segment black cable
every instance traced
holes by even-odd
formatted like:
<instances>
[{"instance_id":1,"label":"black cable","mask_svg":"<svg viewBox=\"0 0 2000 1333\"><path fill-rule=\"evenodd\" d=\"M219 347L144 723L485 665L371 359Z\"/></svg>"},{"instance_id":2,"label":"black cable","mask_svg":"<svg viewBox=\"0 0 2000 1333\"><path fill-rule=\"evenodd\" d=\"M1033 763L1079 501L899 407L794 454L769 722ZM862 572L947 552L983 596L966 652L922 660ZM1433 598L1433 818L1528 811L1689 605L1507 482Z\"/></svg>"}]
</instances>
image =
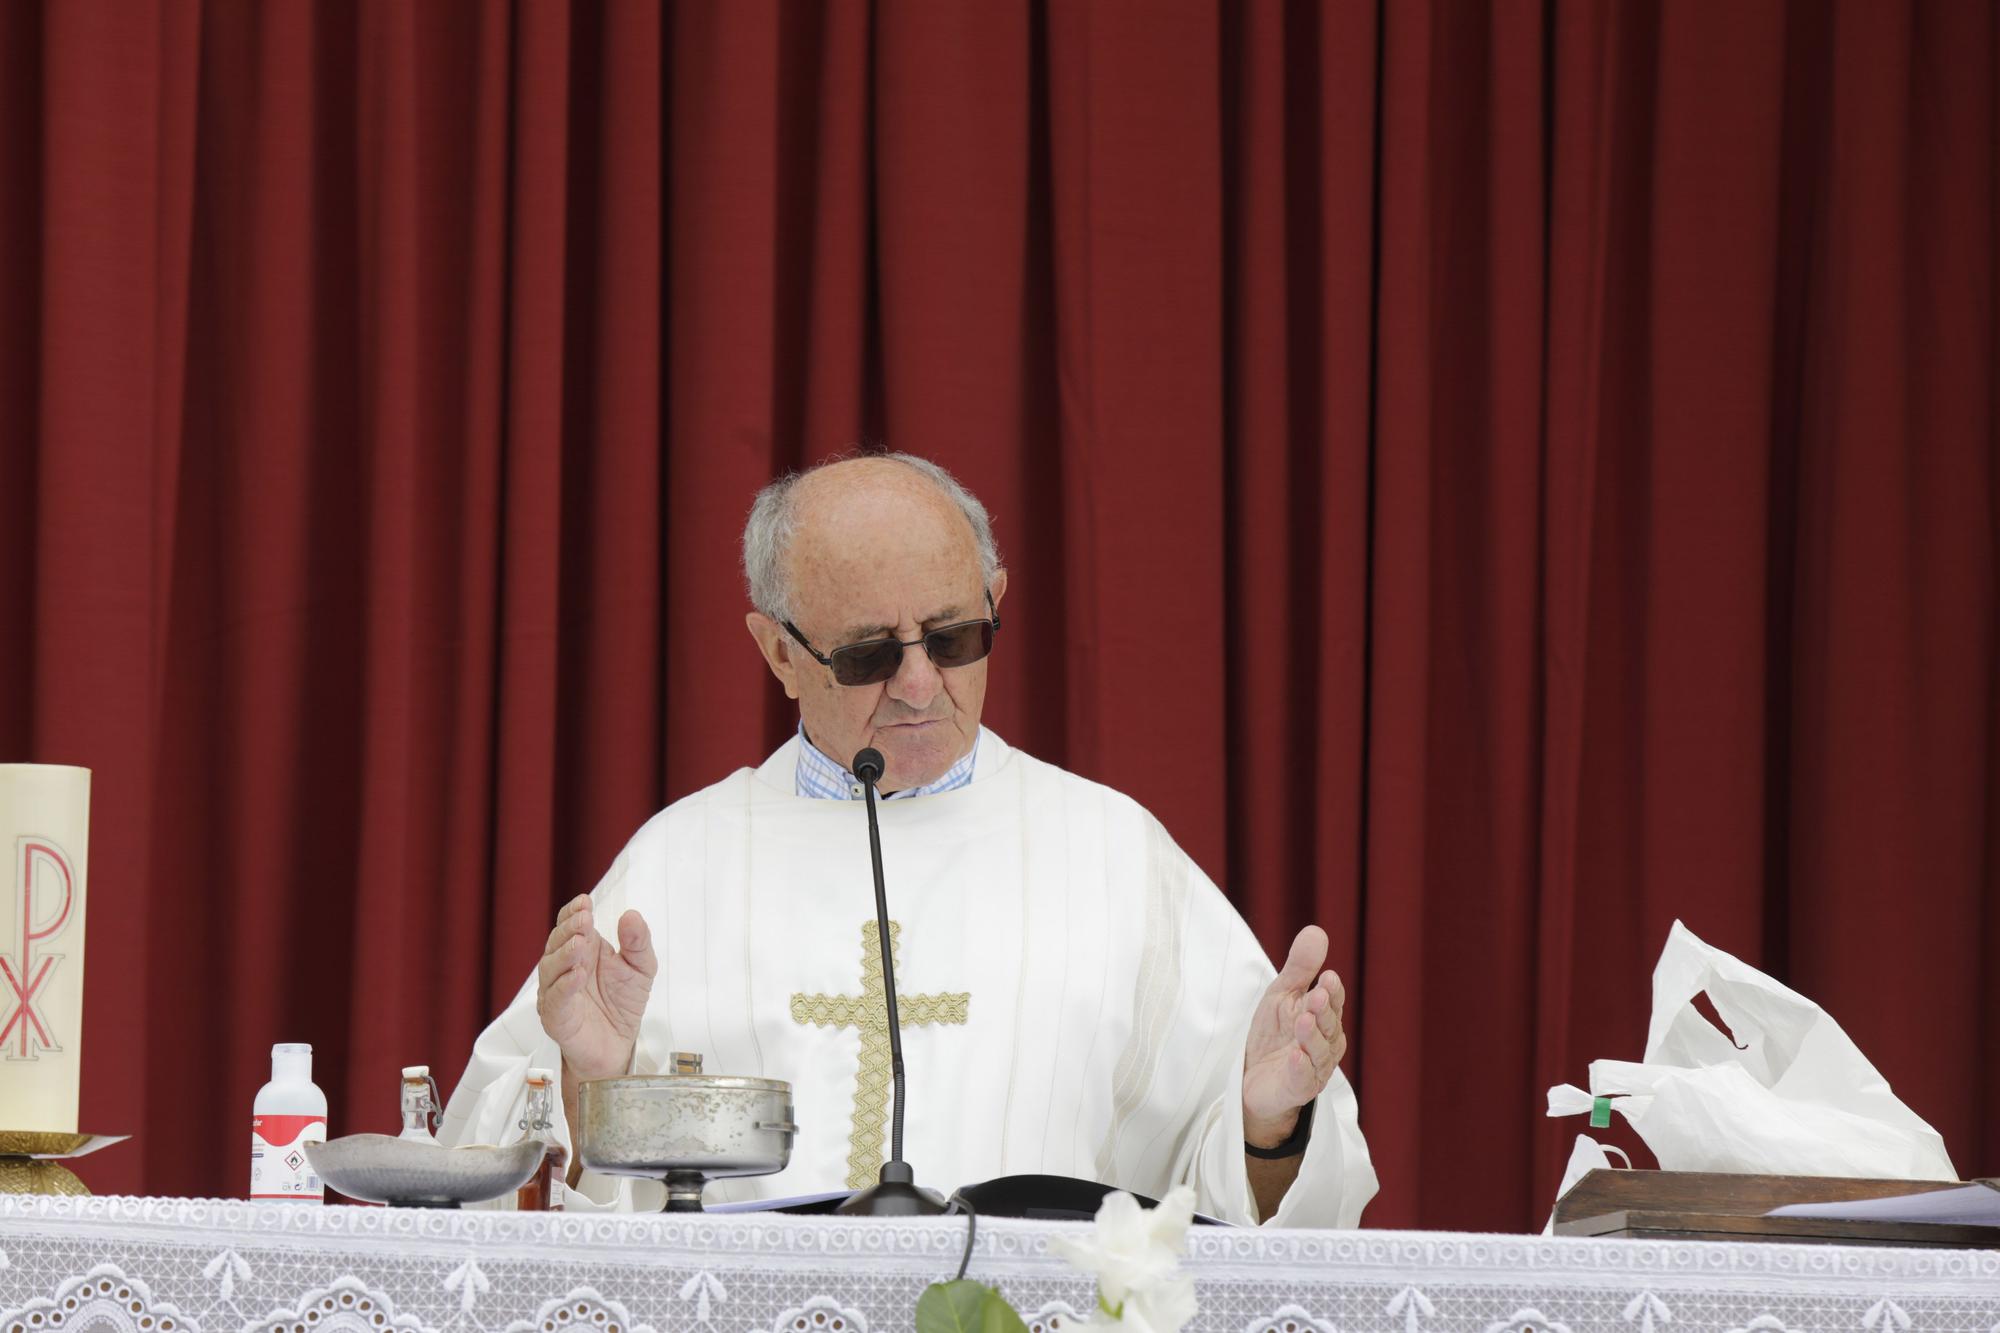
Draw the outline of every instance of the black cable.
<instances>
[{"instance_id":1,"label":"black cable","mask_svg":"<svg viewBox=\"0 0 2000 1333\"><path fill-rule=\"evenodd\" d=\"M963 1209L968 1219L968 1228L967 1237L960 1264L953 1281L962 1280L966 1277L976 1238L978 1212L961 1191L954 1191L948 1203L947 1214L956 1209Z\"/></svg>"}]
</instances>

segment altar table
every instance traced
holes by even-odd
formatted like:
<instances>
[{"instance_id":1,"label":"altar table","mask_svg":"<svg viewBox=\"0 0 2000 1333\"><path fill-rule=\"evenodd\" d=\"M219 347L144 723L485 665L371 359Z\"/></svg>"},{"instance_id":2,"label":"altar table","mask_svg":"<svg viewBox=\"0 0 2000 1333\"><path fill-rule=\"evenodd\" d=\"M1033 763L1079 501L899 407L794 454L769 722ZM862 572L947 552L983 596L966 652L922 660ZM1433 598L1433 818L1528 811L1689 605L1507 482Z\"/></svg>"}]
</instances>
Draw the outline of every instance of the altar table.
<instances>
[{"instance_id":1,"label":"altar table","mask_svg":"<svg viewBox=\"0 0 2000 1333\"><path fill-rule=\"evenodd\" d=\"M966 1219L876 1220L768 1216L539 1215L115 1197L50 1199L0 1195L0 1333L789 1333L860 1333L909 1328L922 1287L954 1275L966 1240ZM1198 1228L1188 1238L1186 1268L1196 1279L1202 1333L1503 1333L1686 1333L1735 1331L2000 1332L2000 1252L1372 1231L1260 1231ZM1093 1283L1050 1252L1050 1237L1080 1233L1088 1224L988 1220L980 1221L967 1276L998 1285L1038 1333L1059 1333L1094 1306Z\"/></svg>"}]
</instances>

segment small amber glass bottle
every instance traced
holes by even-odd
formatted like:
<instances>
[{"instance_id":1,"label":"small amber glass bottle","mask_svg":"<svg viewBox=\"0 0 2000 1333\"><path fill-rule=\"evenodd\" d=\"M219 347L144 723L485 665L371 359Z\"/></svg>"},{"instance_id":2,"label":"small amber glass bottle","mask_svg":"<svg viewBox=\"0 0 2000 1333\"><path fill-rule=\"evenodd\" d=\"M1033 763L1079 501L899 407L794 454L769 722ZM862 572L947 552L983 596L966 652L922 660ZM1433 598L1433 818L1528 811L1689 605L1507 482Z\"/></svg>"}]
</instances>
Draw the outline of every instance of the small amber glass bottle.
<instances>
[{"instance_id":1,"label":"small amber glass bottle","mask_svg":"<svg viewBox=\"0 0 2000 1333\"><path fill-rule=\"evenodd\" d=\"M555 1086L552 1070L536 1068L528 1072L526 1102L520 1126L529 1137L540 1139L544 1145L543 1157L537 1171L517 1192L517 1208L522 1211L559 1211L563 1209L568 1165L568 1152L557 1136L553 1125Z\"/></svg>"}]
</instances>

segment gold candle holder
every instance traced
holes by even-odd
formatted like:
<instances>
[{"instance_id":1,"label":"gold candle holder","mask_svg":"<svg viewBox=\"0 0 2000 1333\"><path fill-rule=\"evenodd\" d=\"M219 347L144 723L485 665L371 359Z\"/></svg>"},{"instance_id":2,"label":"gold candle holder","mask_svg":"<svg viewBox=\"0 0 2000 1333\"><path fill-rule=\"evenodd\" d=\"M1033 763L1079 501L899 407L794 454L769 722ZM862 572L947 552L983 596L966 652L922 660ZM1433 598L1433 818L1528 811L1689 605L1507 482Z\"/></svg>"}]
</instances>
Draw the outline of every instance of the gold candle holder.
<instances>
[{"instance_id":1,"label":"gold candle holder","mask_svg":"<svg viewBox=\"0 0 2000 1333\"><path fill-rule=\"evenodd\" d=\"M36 1131L0 1131L0 1193L37 1195L82 1196L91 1194L87 1186L63 1162L125 1140L130 1136Z\"/></svg>"}]
</instances>

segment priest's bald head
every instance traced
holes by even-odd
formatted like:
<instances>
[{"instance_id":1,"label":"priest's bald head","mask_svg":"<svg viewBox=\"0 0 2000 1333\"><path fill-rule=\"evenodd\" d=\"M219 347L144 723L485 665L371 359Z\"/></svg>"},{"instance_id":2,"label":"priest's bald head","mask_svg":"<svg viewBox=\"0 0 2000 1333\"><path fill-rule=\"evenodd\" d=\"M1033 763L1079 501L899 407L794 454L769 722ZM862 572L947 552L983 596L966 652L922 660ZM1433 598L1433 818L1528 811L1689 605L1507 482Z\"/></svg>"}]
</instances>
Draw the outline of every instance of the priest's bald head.
<instances>
[{"instance_id":1,"label":"priest's bald head","mask_svg":"<svg viewBox=\"0 0 2000 1333\"><path fill-rule=\"evenodd\" d=\"M935 782L972 748L978 733L987 677L987 660L1006 583L985 507L941 467L909 454L881 454L831 462L773 483L758 494L744 533L744 564L753 606L745 620L770 669L799 707L805 733L818 749L844 766L864 747L873 746L885 756L884 791L896 791Z\"/></svg>"}]
</instances>

